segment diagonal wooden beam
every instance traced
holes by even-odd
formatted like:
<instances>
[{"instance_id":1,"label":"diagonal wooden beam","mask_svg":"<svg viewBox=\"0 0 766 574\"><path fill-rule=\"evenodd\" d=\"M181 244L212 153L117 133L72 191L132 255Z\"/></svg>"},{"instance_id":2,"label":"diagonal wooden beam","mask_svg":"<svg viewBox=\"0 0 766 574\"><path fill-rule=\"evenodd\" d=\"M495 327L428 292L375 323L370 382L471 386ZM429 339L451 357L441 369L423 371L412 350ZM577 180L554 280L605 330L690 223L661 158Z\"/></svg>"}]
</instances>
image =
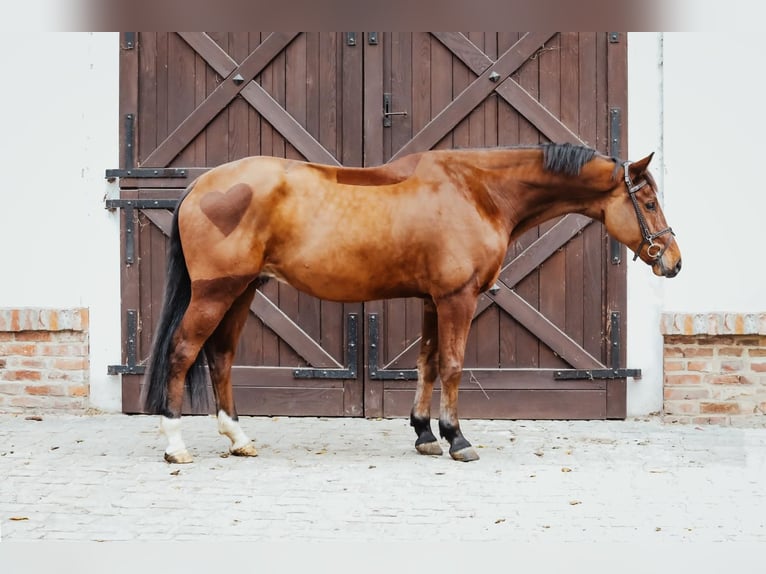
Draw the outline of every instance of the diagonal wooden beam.
<instances>
[{"instance_id":1,"label":"diagonal wooden beam","mask_svg":"<svg viewBox=\"0 0 766 574\"><path fill-rule=\"evenodd\" d=\"M275 32L270 35L238 66L224 60L219 52L220 48L207 34L201 33L189 34L179 33L203 59L207 55L216 66L215 71L225 78L208 97L174 130L167 137L145 160L142 165L146 167L166 167L249 83L299 34ZM240 75L243 81L233 80Z\"/></svg>"},{"instance_id":2,"label":"diagonal wooden beam","mask_svg":"<svg viewBox=\"0 0 766 574\"><path fill-rule=\"evenodd\" d=\"M287 344L305 359L310 366L317 368L345 368L337 361L311 337L260 291L256 291L256 295L249 309ZM142 210L145 216L168 237L171 229L173 215L169 210Z\"/></svg>"},{"instance_id":3,"label":"diagonal wooden beam","mask_svg":"<svg viewBox=\"0 0 766 574\"><path fill-rule=\"evenodd\" d=\"M494 89L500 96L546 136L552 141L561 143L565 142L584 145L584 141L570 129L514 80L508 76ZM493 64L493 60L461 33L457 32L433 32L432 34L473 72L478 75L482 74Z\"/></svg>"},{"instance_id":4,"label":"diagonal wooden beam","mask_svg":"<svg viewBox=\"0 0 766 574\"><path fill-rule=\"evenodd\" d=\"M466 88L432 120L393 156L391 160L408 154L430 149L463 119L491 93L498 85L489 78L494 73L498 74L500 79L505 79L519 68L549 39L556 33L550 32L528 32L512 46L496 61L479 74L479 77Z\"/></svg>"}]
</instances>

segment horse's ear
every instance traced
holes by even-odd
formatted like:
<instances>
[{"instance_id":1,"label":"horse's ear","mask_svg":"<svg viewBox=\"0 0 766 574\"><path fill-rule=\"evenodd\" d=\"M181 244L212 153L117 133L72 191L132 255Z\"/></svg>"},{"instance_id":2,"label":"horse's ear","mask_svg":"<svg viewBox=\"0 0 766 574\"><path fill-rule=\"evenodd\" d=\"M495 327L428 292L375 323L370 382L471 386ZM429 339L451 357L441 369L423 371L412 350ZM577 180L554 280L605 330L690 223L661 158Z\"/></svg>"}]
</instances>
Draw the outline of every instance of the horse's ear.
<instances>
[{"instance_id":1,"label":"horse's ear","mask_svg":"<svg viewBox=\"0 0 766 574\"><path fill-rule=\"evenodd\" d=\"M653 159L654 151L647 156L642 159L637 161L630 164L629 169L629 174L632 180L634 180L638 178L645 173L652 158Z\"/></svg>"}]
</instances>

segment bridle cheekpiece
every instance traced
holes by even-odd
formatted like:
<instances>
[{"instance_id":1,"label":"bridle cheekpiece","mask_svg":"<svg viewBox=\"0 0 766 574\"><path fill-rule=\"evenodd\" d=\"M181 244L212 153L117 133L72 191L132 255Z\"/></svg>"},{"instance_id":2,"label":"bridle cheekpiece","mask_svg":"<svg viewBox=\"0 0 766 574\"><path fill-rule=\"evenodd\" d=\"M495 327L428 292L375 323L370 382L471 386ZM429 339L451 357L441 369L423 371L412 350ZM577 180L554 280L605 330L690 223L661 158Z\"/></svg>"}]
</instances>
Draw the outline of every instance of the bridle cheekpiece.
<instances>
[{"instance_id":1,"label":"bridle cheekpiece","mask_svg":"<svg viewBox=\"0 0 766 574\"><path fill-rule=\"evenodd\" d=\"M671 227L668 227L662 230L652 234L649 229L636 197L636 193L649 183L646 179L640 183L634 184L629 174L629 169L630 161L623 162L624 176L624 180L626 185L635 210L643 238L641 243L635 253L633 260L634 261L638 258L644 245L648 245L647 250L647 254L651 259L656 260L660 259L664 253L668 245L663 246L653 242L657 238L667 233L676 236Z\"/></svg>"}]
</instances>

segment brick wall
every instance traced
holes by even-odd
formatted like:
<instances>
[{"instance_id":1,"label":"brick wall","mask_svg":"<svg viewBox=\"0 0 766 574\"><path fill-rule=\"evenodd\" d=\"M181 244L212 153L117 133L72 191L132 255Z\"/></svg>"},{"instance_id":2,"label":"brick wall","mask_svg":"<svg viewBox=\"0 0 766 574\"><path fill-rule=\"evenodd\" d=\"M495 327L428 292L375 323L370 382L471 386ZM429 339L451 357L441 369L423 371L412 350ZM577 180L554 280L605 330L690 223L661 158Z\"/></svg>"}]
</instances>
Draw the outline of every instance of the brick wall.
<instances>
[{"instance_id":1,"label":"brick wall","mask_svg":"<svg viewBox=\"0 0 766 574\"><path fill-rule=\"evenodd\" d=\"M82 411L87 408L89 391L89 360L88 309L51 309L29 308L12 309L0 308L0 412L12 412L57 410Z\"/></svg>"},{"instance_id":2,"label":"brick wall","mask_svg":"<svg viewBox=\"0 0 766 574\"><path fill-rule=\"evenodd\" d=\"M661 330L664 338L664 416L667 421L698 424L709 423L731 425L766 426L766 313L756 314L722 313L695 314L669 313L662 316Z\"/></svg>"}]
</instances>

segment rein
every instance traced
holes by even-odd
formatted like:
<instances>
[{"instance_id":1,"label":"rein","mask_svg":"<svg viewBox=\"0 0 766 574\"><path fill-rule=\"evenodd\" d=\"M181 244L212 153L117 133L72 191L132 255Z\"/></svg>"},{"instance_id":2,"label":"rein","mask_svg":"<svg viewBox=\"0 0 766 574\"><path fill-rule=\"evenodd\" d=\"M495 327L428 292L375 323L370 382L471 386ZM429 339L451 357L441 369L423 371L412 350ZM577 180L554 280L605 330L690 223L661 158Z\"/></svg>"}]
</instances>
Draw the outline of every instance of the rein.
<instances>
[{"instance_id":1,"label":"rein","mask_svg":"<svg viewBox=\"0 0 766 574\"><path fill-rule=\"evenodd\" d=\"M623 163L624 175L624 180L626 185L636 213L643 239L635 253L633 261L637 259L644 245L648 245L647 250L647 255L652 259L657 260L662 257L669 244L664 246L654 243L654 239L668 233L674 236L676 236L671 227L666 228L653 234L650 231L643 215L641 211L635 194L649 182L645 180L638 184L634 184L630 177L628 169L631 162L626 161Z\"/></svg>"}]
</instances>

